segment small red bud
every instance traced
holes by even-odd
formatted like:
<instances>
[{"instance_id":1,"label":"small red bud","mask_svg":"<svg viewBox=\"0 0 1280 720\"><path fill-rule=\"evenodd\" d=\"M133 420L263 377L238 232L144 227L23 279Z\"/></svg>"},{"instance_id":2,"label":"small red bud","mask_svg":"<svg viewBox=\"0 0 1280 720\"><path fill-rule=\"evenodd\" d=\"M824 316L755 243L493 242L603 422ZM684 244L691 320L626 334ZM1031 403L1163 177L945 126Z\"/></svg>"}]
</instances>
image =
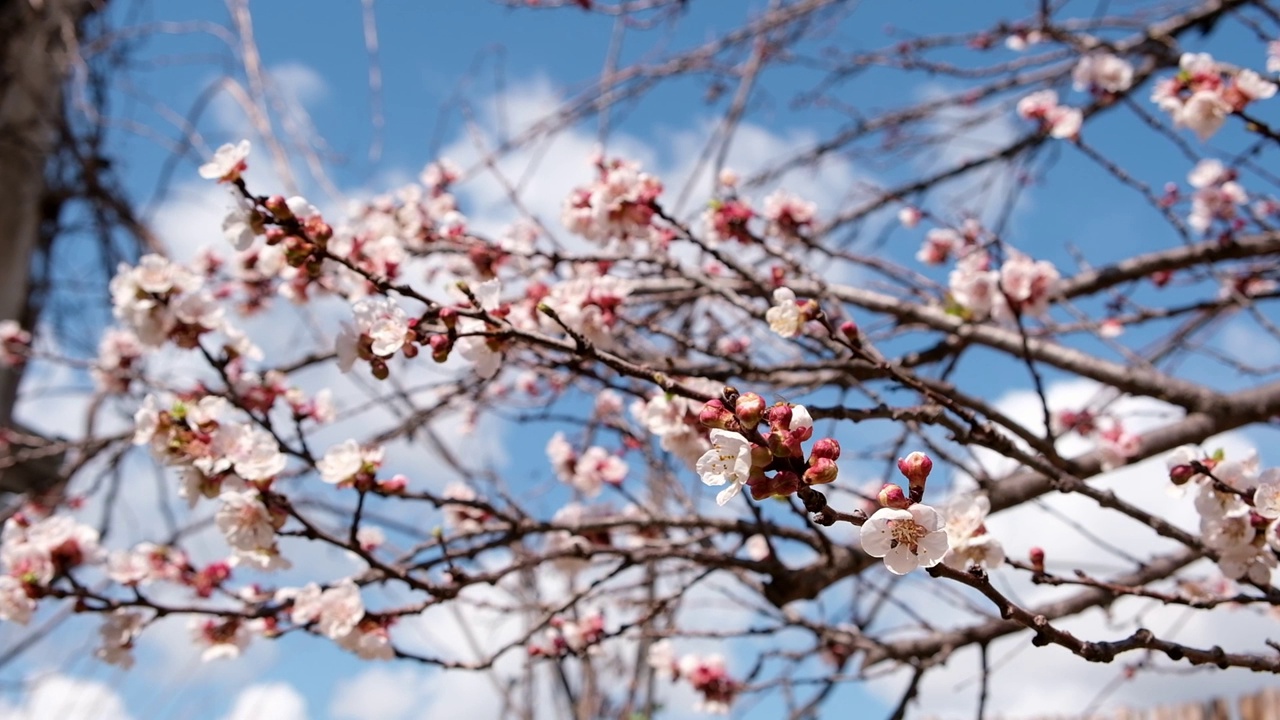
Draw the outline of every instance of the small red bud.
<instances>
[{"instance_id":1,"label":"small red bud","mask_svg":"<svg viewBox=\"0 0 1280 720\"><path fill-rule=\"evenodd\" d=\"M721 429L735 429L738 421L719 399L712 399L705 403L699 414L699 420L704 426Z\"/></svg>"},{"instance_id":2,"label":"small red bud","mask_svg":"<svg viewBox=\"0 0 1280 720\"><path fill-rule=\"evenodd\" d=\"M279 195L275 195L268 198L264 204L267 210L279 221L285 221L294 219L294 215L288 206L285 198Z\"/></svg>"},{"instance_id":3,"label":"small red bud","mask_svg":"<svg viewBox=\"0 0 1280 720\"><path fill-rule=\"evenodd\" d=\"M444 324L446 328L452 330L456 328L458 316L458 312L455 308L449 307L445 307L440 310L439 317L440 321Z\"/></svg>"},{"instance_id":4,"label":"small red bud","mask_svg":"<svg viewBox=\"0 0 1280 720\"><path fill-rule=\"evenodd\" d=\"M910 494L911 499L917 502L922 501L926 482L932 470L932 461L926 454L917 451L910 454L905 458L898 459L898 467L900 471L909 482Z\"/></svg>"},{"instance_id":5,"label":"small red bud","mask_svg":"<svg viewBox=\"0 0 1280 720\"><path fill-rule=\"evenodd\" d=\"M811 462L815 459L821 458L828 459L832 461L838 460L841 450L839 442L832 438L821 438L814 443L811 452Z\"/></svg>"},{"instance_id":6,"label":"small red bud","mask_svg":"<svg viewBox=\"0 0 1280 720\"><path fill-rule=\"evenodd\" d=\"M1173 467L1169 470L1169 477L1171 482L1176 485L1180 486L1185 484L1189 481L1197 474L1194 468L1188 464L1181 464Z\"/></svg>"},{"instance_id":7,"label":"small red bud","mask_svg":"<svg viewBox=\"0 0 1280 720\"><path fill-rule=\"evenodd\" d=\"M739 396L734 406L736 416L743 426L749 428L755 428L762 420L766 407L766 403L763 397L755 393L748 392Z\"/></svg>"},{"instance_id":8,"label":"small red bud","mask_svg":"<svg viewBox=\"0 0 1280 720\"><path fill-rule=\"evenodd\" d=\"M1032 547L1029 553L1030 564L1035 572L1041 573L1045 572L1045 553L1043 549L1039 547Z\"/></svg>"},{"instance_id":9,"label":"small red bud","mask_svg":"<svg viewBox=\"0 0 1280 720\"><path fill-rule=\"evenodd\" d=\"M838 468L835 462L828 458L819 457L811 461L810 465L804 474L803 478L806 483L812 485L829 483L834 482L838 474ZM898 492L902 492L899 487Z\"/></svg>"},{"instance_id":10,"label":"small red bud","mask_svg":"<svg viewBox=\"0 0 1280 720\"><path fill-rule=\"evenodd\" d=\"M885 508L904 509L910 506L912 503L905 495L900 486L892 484L885 484L879 494L878 498L880 505Z\"/></svg>"},{"instance_id":11,"label":"small red bud","mask_svg":"<svg viewBox=\"0 0 1280 720\"><path fill-rule=\"evenodd\" d=\"M793 412L791 406L784 403L779 403L768 409L767 418L769 423L774 430L783 431L789 430L791 424Z\"/></svg>"},{"instance_id":12,"label":"small red bud","mask_svg":"<svg viewBox=\"0 0 1280 720\"><path fill-rule=\"evenodd\" d=\"M379 380L386 380L389 376L389 368L384 360L376 357L370 361L372 375Z\"/></svg>"}]
</instances>

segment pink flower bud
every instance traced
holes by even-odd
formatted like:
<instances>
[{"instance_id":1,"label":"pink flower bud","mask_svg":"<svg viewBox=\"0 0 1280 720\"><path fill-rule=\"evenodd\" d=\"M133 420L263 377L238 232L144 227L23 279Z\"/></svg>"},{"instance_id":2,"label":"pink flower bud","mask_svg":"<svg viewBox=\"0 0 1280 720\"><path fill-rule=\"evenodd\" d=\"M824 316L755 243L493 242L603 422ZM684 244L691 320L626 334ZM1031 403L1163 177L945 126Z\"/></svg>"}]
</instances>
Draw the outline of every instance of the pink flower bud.
<instances>
[{"instance_id":1,"label":"pink flower bud","mask_svg":"<svg viewBox=\"0 0 1280 720\"><path fill-rule=\"evenodd\" d=\"M926 454L917 451L910 454L905 458L898 459L898 467L900 471L909 482L911 500L918 502L922 500L926 482L932 468L932 461Z\"/></svg>"},{"instance_id":2,"label":"pink flower bud","mask_svg":"<svg viewBox=\"0 0 1280 720\"><path fill-rule=\"evenodd\" d=\"M858 342L860 331L858 325L852 321L844 321L839 328L841 333L851 342Z\"/></svg>"},{"instance_id":3,"label":"pink flower bud","mask_svg":"<svg viewBox=\"0 0 1280 720\"><path fill-rule=\"evenodd\" d=\"M770 425L776 430L780 430L784 431L789 429L793 415L791 406L784 403L779 403L768 409L767 418Z\"/></svg>"},{"instance_id":4,"label":"pink flower bud","mask_svg":"<svg viewBox=\"0 0 1280 720\"><path fill-rule=\"evenodd\" d=\"M885 484L879 494L878 499L881 506L886 508L903 509L909 507L912 503L905 495L900 486L892 484Z\"/></svg>"},{"instance_id":5,"label":"pink flower bud","mask_svg":"<svg viewBox=\"0 0 1280 720\"><path fill-rule=\"evenodd\" d=\"M374 377L379 380L386 380L389 376L389 368L385 362L380 358L375 357L370 362L371 372Z\"/></svg>"},{"instance_id":6,"label":"pink flower bud","mask_svg":"<svg viewBox=\"0 0 1280 720\"><path fill-rule=\"evenodd\" d=\"M805 471L803 479L807 483L811 485L831 483L835 481L838 473L838 469L836 464L833 460L823 457L819 457L811 461L809 468Z\"/></svg>"},{"instance_id":7,"label":"pink flower bud","mask_svg":"<svg viewBox=\"0 0 1280 720\"><path fill-rule=\"evenodd\" d=\"M265 203L266 208L278 221L284 221L293 219L294 215L288 206L285 198L279 195L275 195L267 199Z\"/></svg>"},{"instance_id":8,"label":"pink flower bud","mask_svg":"<svg viewBox=\"0 0 1280 720\"><path fill-rule=\"evenodd\" d=\"M707 427L729 430L737 429L737 420L720 399L713 399L705 403L699 414L699 422Z\"/></svg>"},{"instance_id":9,"label":"pink flower bud","mask_svg":"<svg viewBox=\"0 0 1280 720\"><path fill-rule=\"evenodd\" d=\"M745 428L754 428L760 423L764 415L766 407L765 401L759 394L749 392L740 396L735 404L734 409L737 418Z\"/></svg>"},{"instance_id":10,"label":"pink flower bud","mask_svg":"<svg viewBox=\"0 0 1280 720\"><path fill-rule=\"evenodd\" d=\"M435 362L442 363L447 361L452 345L447 337L443 335L434 335L429 338L428 343L432 351L432 358Z\"/></svg>"},{"instance_id":11,"label":"pink flower bud","mask_svg":"<svg viewBox=\"0 0 1280 720\"><path fill-rule=\"evenodd\" d=\"M458 313L456 309L451 307L445 307L440 310L439 315L439 319L445 327L451 330L456 328Z\"/></svg>"},{"instance_id":12,"label":"pink flower bud","mask_svg":"<svg viewBox=\"0 0 1280 720\"><path fill-rule=\"evenodd\" d=\"M1169 477L1173 484L1180 486L1188 482L1197 474L1195 470L1191 465L1185 464L1180 464L1170 469L1169 473Z\"/></svg>"},{"instance_id":13,"label":"pink flower bud","mask_svg":"<svg viewBox=\"0 0 1280 720\"><path fill-rule=\"evenodd\" d=\"M1045 572L1045 553L1043 549L1039 547L1033 547L1029 552L1029 559L1034 571L1040 573Z\"/></svg>"},{"instance_id":14,"label":"pink flower bud","mask_svg":"<svg viewBox=\"0 0 1280 720\"><path fill-rule=\"evenodd\" d=\"M388 479L379 482L377 486L378 492L385 495L395 495L403 493L406 489L408 484L408 478L402 474L398 474Z\"/></svg>"},{"instance_id":15,"label":"pink flower bud","mask_svg":"<svg viewBox=\"0 0 1280 720\"><path fill-rule=\"evenodd\" d=\"M841 450L839 443L834 438L821 438L815 442L811 451L810 461L821 458L833 461L838 460Z\"/></svg>"}]
</instances>

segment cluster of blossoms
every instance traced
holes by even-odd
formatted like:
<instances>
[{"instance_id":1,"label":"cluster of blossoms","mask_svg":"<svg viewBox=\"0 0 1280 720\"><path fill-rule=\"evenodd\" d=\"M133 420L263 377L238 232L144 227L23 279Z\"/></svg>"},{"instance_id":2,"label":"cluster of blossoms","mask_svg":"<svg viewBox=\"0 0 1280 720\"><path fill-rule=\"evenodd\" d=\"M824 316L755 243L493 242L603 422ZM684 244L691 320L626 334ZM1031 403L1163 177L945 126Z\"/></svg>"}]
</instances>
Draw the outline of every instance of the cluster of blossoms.
<instances>
[{"instance_id":1,"label":"cluster of blossoms","mask_svg":"<svg viewBox=\"0 0 1280 720\"><path fill-rule=\"evenodd\" d=\"M1217 132L1230 114L1243 111L1251 101L1267 99L1275 95L1277 86L1252 70L1244 69L1235 70L1216 61L1210 55L1203 53L1185 53L1180 57L1179 72L1176 76L1158 81L1153 89L1151 100L1170 115L1176 126L1189 128L1202 140L1206 140Z\"/></svg>"},{"instance_id":2,"label":"cluster of blossoms","mask_svg":"<svg viewBox=\"0 0 1280 720\"><path fill-rule=\"evenodd\" d=\"M1074 90L1090 92L1102 102L1110 102L1114 96L1129 89L1133 83L1134 69L1127 60L1109 53L1096 53L1082 57L1074 69L1072 74ZM1017 103L1016 110L1020 118L1039 122L1041 131L1054 138L1065 139L1078 138L1084 119L1081 109L1059 104L1058 92L1049 89L1034 92L1024 97Z\"/></svg>"},{"instance_id":3,"label":"cluster of blossoms","mask_svg":"<svg viewBox=\"0 0 1280 720\"><path fill-rule=\"evenodd\" d=\"M578 454L562 433L557 432L549 441L546 450L549 459L559 479L574 488L586 498L597 497L604 485L620 486L627 475L628 466L619 456L599 446L592 446Z\"/></svg>"},{"instance_id":4,"label":"cluster of blossoms","mask_svg":"<svg viewBox=\"0 0 1280 720\"><path fill-rule=\"evenodd\" d=\"M1268 585L1277 563L1276 553L1280 550L1280 468L1261 470L1256 453L1239 460L1225 458L1221 451L1209 457L1194 445L1178 447L1166 459L1171 481L1179 487L1195 489L1194 506L1200 516L1200 533L1206 547L1216 552L1219 569L1227 578Z\"/></svg>"},{"instance_id":5,"label":"cluster of blossoms","mask_svg":"<svg viewBox=\"0 0 1280 720\"><path fill-rule=\"evenodd\" d=\"M999 268L992 268L992 256L982 244L984 230L977 220L969 218L958 228L933 228L927 232L916 258L925 264L940 265L955 257L957 262L949 277L950 299L972 321L991 317L999 321L1008 321L1020 316L1044 317L1061 275L1051 261L1035 260L1013 249L1008 249L1006 258ZM920 218L912 208L905 208L901 215L905 226L913 228Z\"/></svg>"},{"instance_id":6,"label":"cluster of blossoms","mask_svg":"<svg viewBox=\"0 0 1280 720\"><path fill-rule=\"evenodd\" d=\"M1074 69L1072 75L1074 90L1085 91L1101 96L1125 92L1132 86L1134 75L1133 66L1126 60L1110 53L1095 53L1082 57Z\"/></svg>"},{"instance_id":7,"label":"cluster of blossoms","mask_svg":"<svg viewBox=\"0 0 1280 720\"><path fill-rule=\"evenodd\" d=\"M229 339L231 347L237 355L259 357L260 353L244 336L226 322L223 309L214 296L204 285L203 277L159 255L150 254L142 257L136 267L122 263L110 284L114 314L144 347L156 348L170 342L181 348L191 349L198 346L202 335L221 330Z\"/></svg>"},{"instance_id":8,"label":"cluster of blossoms","mask_svg":"<svg viewBox=\"0 0 1280 720\"><path fill-rule=\"evenodd\" d=\"M99 545L99 537L96 531L66 516L54 515L33 522L20 512L5 521L0 538L0 563L5 571L0 577L0 619L26 625L35 609L35 601L44 596L54 581L79 567L101 563L106 555Z\"/></svg>"},{"instance_id":9,"label":"cluster of blossoms","mask_svg":"<svg viewBox=\"0 0 1280 720\"><path fill-rule=\"evenodd\" d=\"M1229 236L1231 232L1239 230L1244 226L1244 219L1239 215L1238 208L1248 202L1248 197L1244 189L1236 180L1236 173L1214 158L1200 161L1188 175L1188 182L1195 190L1191 200L1191 209L1187 220L1190 227L1201 233L1207 233L1216 221L1223 223L1227 229L1223 236Z\"/></svg>"},{"instance_id":10,"label":"cluster of blossoms","mask_svg":"<svg viewBox=\"0 0 1280 720\"><path fill-rule=\"evenodd\" d=\"M482 531L495 518L491 512L476 505L479 497L473 488L460 481L455 481L445 488L443 495L444 499L455 501L442 503L441 508L444 518L445 527L455 532L468 534Z\"/></svg>"},{"instance_id":11,"label":"cluster of blossoms","mask_svg":"<svg viewBox=\"0 0 1280 720\"><path fill-rule=\"evenodd\" d=\"M927 479L932 470L932 460L922 453L916 452L898 461L899 470L908 479L909 491L905 495L899 485L886 484L879 493L880 507L861 526L861 544L864 552L873 557L883 558L887 568L894 574L904 575L919 567L932 567L942 561L949 551L949 538L942 515L934 508L922 503ZM968 562L969 554L982 555L982 541L973 542L974 536L981 536L976 527L966 532L969 522L957 520L954 531L963 543L956 556L956 562Z\"/></svg>"},{"instance_id":12,"label":"cluster of blossoms","mask_svg":"<svg viewBox=\"0 0 1280 720\"><path fill-rule=\"evenodd\" d=\"M737 176L732 171L726 170L720 174L720 184L730 193L723 199L712 200L703 216L707 237L715 242L732 240L746 244L755 242L759 236L750 229L749 222L760 214L766 223L763 236L792 242L804 237L812 230L816 217L816 204L779 189L764 198L762 213L757 213L746 199L736 193Z\"/></svg>"},{"instance_id":13,"label":"cluster of blossoms","mask_svg":"<svg viewBox=\"0 0 1280 720\"><path fill-rule=\"evenodd\" d=\"M359 588L349 577L324 590L313 582L300 589L286 588L275 592L275 600L289 605L289 618L297 625L313 625L315 631L333 640L340 646L364 659L391 659L394 655L387 630L391 620L366 613Z\"/></svg>"},{"instance_id":14,"label":"cluster of blossoms","mask_svg":"<svg viewBox=\"0 0 1280 720\"><path fill-rule=\"evenodd\" d=\"M528 648L529 656L558 658L570 655L595 654L600 650L598 644L605 636L605 619L603 613L597 610L586 612L579 620L572 620L557 616L552 618L545 632L543 641L531 643Z\"/></svg>"},{"instance_id":15,"label":"cluster of blossoms","mask_svg":"<svg viewBox=\"0 0 1280 720\"><path fill-rule=\"evenodd\" d=\"M781 403L768 408L763 398L755 393L740 394L726 387L723 400L713 399L705 404L700 414L701 423L710 428L710 447L697 461L696 470L704 484L715 487L726 486L717 496L717 504L724 505L746 486L755 500L794 494L803 487L834 482L838 473L839 444L833 438L823 438L814 442L807 459L802 444L812 438L813 422L805 406Z\"/></svg>"},{"instance_id":16,"label":"cluster of blossoms","mask_svg":"<svg viewBox=\"0 0 1280 720\"><path fill-rule=\"evenodd\" d=\"M701 656L693 654L686 654L677 659L670 640L659 640L649 648L648 662L659 678L666 680L683 680L689 683L695 691L702 695L695 711L717 714L727 714L736 696L741 690L741 684L729 676L723 656L716 654Z\"/></svg>"},{"instance_id":17,"label":"cluster of blossoms","mask_svg":"<svg viewBox=\"0 0 1280 720\"><path fill-rule=\"evenodd\" d=\"M565 201L562 212L562 222L571 232L604 246L614 241L626 244L636 241L649 241L661 246L670 240L670 232L657 227L652 223L658 211L656 201L663 189L662 183L656 178L640 170L639 164L618 158L607 160L602 156L595 159L598 177L592 185L575 189Z\"/></svg>"},{"instance_id":18,"label":"cluster of blossoms","mask_svg":"<svg viewBox=\"0 0 1280 720\"><path fill-rule=\"evenodd\" d=\"M1126 429L1122 419L1106 414L1102 414L1086 409L1077 411L1069 410L1060 410L1051 417L1051 428L1056 435L1074 432L1083 438L1095 441L1098 449L1102 454L1102 466L1106 469L1113 469L1124 465L1139 453L1141 440L1140 436Z\"/></svg>"},{"instance_id":19,"label":"cluster of blossoms","mask_svg":"<svg viewBox=\"0 0 1280 720\"><path fill-rule=\"evenodd\" d=\"M998 269L991 268L991 257L984 249L975 249L960 257L949 277L949 286L952 300L964 309L971 319L978 320L989 316L999 321L1009 321L1021 316L1044 317L1061 275L1055 266L1047 260L1037 260L1011 249Z\"/></svg>"},{"instance_id":20,"label":"cluster of blossoms","mask_svg":"<svg viewBox=\"0 0 1280 720\"><path fill-rule=\"evenodd\" d=\"M699 420L703 404L684 397L666 393L659 393L647 400L637 400L630 406L631 414L649 434L659 439L660 447L678 457L692 469L710 446L704 428ZM693 382L693 387L709 392L716 392L714 384L707 382Z\"/></svg>"},{"instance_id":21,"label":"cluster of blossoms","mask_svg":"<svg viewBox=\"0 0 1280 720\"><path fill-rule=\"evenodd\" d=\"M1017 104L1017 113L1022 119L1038 121L1042 130L1052 137L1062 139L1072 139L1077 137L1084 121L1081 109L1060 105L1057 92L1048 89L1035 92L1021 99Z\"/></svg>"},{"instance_id":22,"label":"cluster of blossoms","mask_svg":"<svg viewBox=\"0 0 1280 720\"><path fill-rule=\"evenodd\" d=\"M176 399L165 408L154 395L148 395L135 415L134 444L149 445L154 457L164 464L178 468L183 480L180 493L193 508L201 497L218 499L222 504L215 517L216 523L234 551L233 562L246 561L263 570L287 567L289 563L279 554L274 535L287 519L287 511L279 497L270 492L271 482L288 464L274 436L256 425L229 419L230 404L222 397L211 395Z\"/></svg>"}]
</instances>

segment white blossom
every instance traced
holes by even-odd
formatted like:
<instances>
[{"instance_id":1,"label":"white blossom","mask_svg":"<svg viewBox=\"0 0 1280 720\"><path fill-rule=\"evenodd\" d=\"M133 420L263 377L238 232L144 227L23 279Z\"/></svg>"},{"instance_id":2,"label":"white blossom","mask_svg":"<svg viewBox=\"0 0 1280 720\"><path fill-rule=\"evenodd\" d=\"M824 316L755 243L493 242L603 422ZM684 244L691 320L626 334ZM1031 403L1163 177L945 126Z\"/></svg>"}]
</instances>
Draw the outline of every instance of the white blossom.
<instances>
[{"instance_id":1,"label":"white blossom","mask_svg":"<svg viewBox=\"0 0 1280 720\"><path fill-rule=\"evenodd\" d=\"M861 527L861 539L863 550L873 557L883 557L887 568L894 574L903 575L919 567L932 567L940 562L948 550L947 534L943 528L943 519L939 512L930 506L917 503L906 509L880 508Z\"/></svg>"}]
</instances>

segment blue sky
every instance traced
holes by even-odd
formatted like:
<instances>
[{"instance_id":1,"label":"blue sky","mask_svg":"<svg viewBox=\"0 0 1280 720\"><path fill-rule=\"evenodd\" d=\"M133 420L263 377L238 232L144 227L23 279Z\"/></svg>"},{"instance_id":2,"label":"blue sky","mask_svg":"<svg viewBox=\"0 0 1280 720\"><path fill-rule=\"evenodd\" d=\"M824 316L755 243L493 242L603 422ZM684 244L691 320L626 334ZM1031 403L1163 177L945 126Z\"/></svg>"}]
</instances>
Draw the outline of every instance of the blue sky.
<instances>
[{"instance_id":1,"label":"blue sky","mask_svg":"<svg viewBox=\"0 0 1280 720\"><path fill-rule=\"evenodd\" d=\"M372 162L371 100L359 2L276 0L253 5L254 30L264 63L285 95L304 106L324 147L319 151L341 195L363 198L405 182L443 150L467 151L468 139L457 98L473 104L482 133L491 141L503 140L507 112L515 123L549 109L597 80L609 47L612 20L567 8L555 11L516 10L477 0L442 2L385 1L376 5L385 115L381 158ZM312 637L291 637L276 643L257 642L243 663L206 666L180 660L181 633L169 633L161 643L140 642L138 668L126 675L88 658L84 648L96 642L96 620L76 617L33 654L37 666L116 690L132 718L226 718L237 703L293 709L285 719L354 717L362 691L372 702L388 691L402 692L402 719L424 717L433 702L456 701L459 692L485 693L482 686L441 681L438 675L415 668L372 668ZM1076 150L1054 147L1036 162L1054 164L1046 179L1028 190L1008 227L1007 240L1031 254L1073 269L1068 243L1096 264L1178 243L1154 211L1136 202ZM209 189L195 178L198 152L179 162L164 193L156 194L170 151L159 142L121 129L113 135L123 182L179 256L189 256L196 242L218 242L221 206L209 207ZM227 52L215 38L199 33L150 36L138 55L158 62L137 68L114 91L113 113L175 139L181 136L154 110L156 101L182 114L221 76ZM706 103L707 81L679 79L612 113L608 149L643 152L655 168L684 168L725 105ZM844 119L831 110L792 105L793 96L814 76L806 69L784 67L765 74L733 157L760 164L842 126ZM917 0L905 19L898 3L864 3L832 27L822 43L850 50L886 44L891 25L907 25L919 35L985 26L996 17L1024 15L1033 2L956 3L952 0ZM1086 138L1158 189L1168 180L1184 184L1190 162L1147 134L1127 113L1114 112L1087 127ZM694 1L676 28L662 27L629 35L620 57L624 65L654 51L693 47L734 25L765 2ZM858 157L838 160L816 175L789 178L796 187L811 187L829 201L843 200L847 186L867 177L886 184L919 174L928 165L879 157L865 146ZM877 69L851 82L841 96L865 111L899 106L954 89L945 81ZM130 23L205 20L226 23L226 10L220 3L196 0L182 3L116 3L110 12ZM590 117L554 150L548 187L589 179L584 150L597 140L598 119ZM978 353L959 375L976 392L997 398L1030 384L1020 368ZM209 148L239 138L247 125L233 103L221 92L201 115L196 125ZM1011 112L939 151L945 161L984 150L1025 130ZM1231 26L1212 42L1215 54L1246 66L1262 67L1261 46ZM885 256L910 264L923 232L894 230L882 251ZM855 687L839 693L830 706L884 709L887 695ZM505 447L506 456L541 458L549 427ZM1245 383L1205 360L1183 369L1223 388ZM971 207L968 185L930 207L954 218ZM340 208L303 168L299 185L318 206ZM1241 146L1238 131L1227 130L1198 151ZM463 188L459 194L478 208L497 206L490 193ZM254 178L271 183L264 150L258 145ZM876 217L856 242L867 242L889 218ZM1257 355L1280 359L1275 347L1253 346ZM775 705L754 708L751 717L773 717ZM1064 99L1079 105L1085 98L1060 86ZM667 177L668 192L677 192L686 178ZM502 221L463 208L478 223ZM85 698L89 685L59 691ZM546 469L529 472L534 483L549 477ZM878 439L877 431L859 431L861 442ZM1098 343L1084 339L1081 346L1098 351ZM1072 3L1086 14L1092 3ZM4 627L0 640L16 637ZM536 179L529 194L539 197Z\"/></svg>"}]
</instances>

